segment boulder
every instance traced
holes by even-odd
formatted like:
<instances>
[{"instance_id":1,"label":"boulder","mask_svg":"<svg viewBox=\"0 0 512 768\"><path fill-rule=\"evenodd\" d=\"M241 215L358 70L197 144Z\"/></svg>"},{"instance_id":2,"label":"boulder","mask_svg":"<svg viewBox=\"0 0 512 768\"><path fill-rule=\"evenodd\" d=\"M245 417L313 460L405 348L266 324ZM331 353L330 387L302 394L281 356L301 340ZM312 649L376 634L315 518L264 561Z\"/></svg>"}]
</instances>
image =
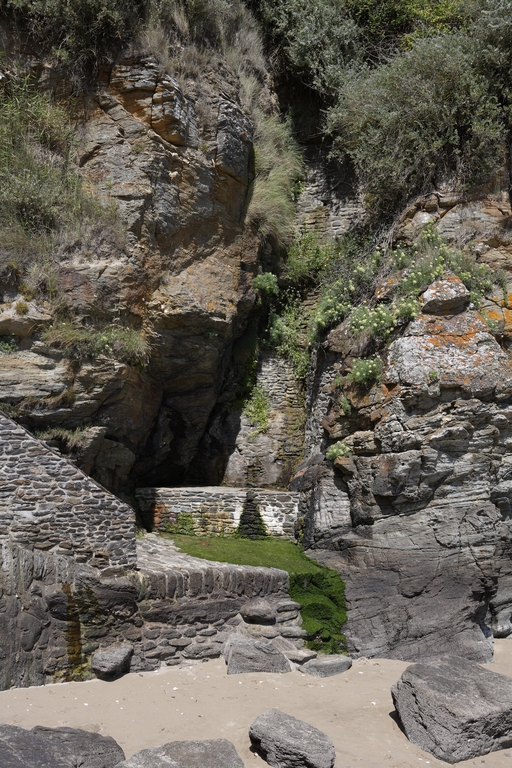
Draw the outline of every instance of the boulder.
<instances>
[{"instance_id":1,"label":"boulder","mask_svg":"<svg viewBox=\"0 0 512 768\"><path fill-rule=\"evenodd\" d=\"M352 667L352 658L342 655L333 655L331 656L322 656L311 660L302 665L301 670L313 676L324 678L339 674L346 671Z\"/></svg>"},{"instance_id":2,"label":"boulder","mask_svg":"<svg viewBox=\"0 0 512 768\"><path fill-rule=\"evenodd\" d=\"M130 662L134 649L132 645L127 644L117 646L113 646L107 649L98 651L94 653L91 659L91 667L97 677L104 680L112 680L129 671Z\"/></svg>"},{"instance_id":3,"label":"boulder","mask_svg":"<svg viewBox=\"0 0 512 768\"><path fill-rule=\"evenodd\" d=\"M223 649L223 655L226 661L228 674L235 674L251 672L263 672L282 673L291 671L290 663L283 653L274 646L271 641L255 640L239 635L233 634L226 642Z\"/></svg>"},{"instance_id":4,"label":"boulder","mask_svg":"<svg viewBox=\"0 0 512 768\"><path fill-rule=\"evenodd\" d=\"M256 598L258 599L251 600L244 604L240 610L241 617L248 623L265 624L273 624L276 620L277 613L273 606L266 600L262 598Z\"/></svg>"},{"instance_id":5,"label":"boulder","mask_svg":"<svg viewBox=\"0 0 512 768\"><path fill-rule=\"evenodd\" d=\"M184 741L169 742L158 746L140 751L124 762L118 764L115 768L244 768L244 765L233 744L225 739L214 739L210 740Z\"/></svg>"},{"instance_id":6,"label":"boulder","mask_svg":"<svg viewBox=\"0 0 512 768\"><path fill-rule=\"evenodd\" d=\"M275 768L332 768L335 760L335 750L331 739L325 734L307 723L297 719L275 708L268 710L254 720L249 729L249 735L253 746L263 756L267 763Z\"/></svg>"},{"instance_id":7,"label":"boulder","mask_svg":"<svg viewBox=\"0 0 512 768\"><path fill-rule=\"evenodd\" d=\"M55 752L51 744L34 733L16 726L6 725L0 725L0 767L5 768L69 768L70 764Z\"/></svg>"},{"instance_id":8,"label":"boulder","mask_svg":"<svg viewBox=\"0 0 512 768\"><path fill-rule=\"evenodd\" d=\"M43 738L63 760L69 760L70 768L112 768L126 758L122 749L112 737L106 737L97 733L66 727L59 727L53 728L37 726L30 731L37 736Z\"/></svg>"},{"instance_id":9,"label":"boulder","mask_svg":"<svg viewBox=\"0 0 512 768\"><path fill-rule=\"evenodd\" d=\"M455 312L461 309L469 303L470 299L470 293L462 281L452 273L446 272L443 276L435 280L422 295L423 305L422 309L424 313L433 314L448 312Z\"/></svg>"},{"instance_id":10,"label":"boulder","mask_svg":"<svg viewBox=\"0 0 512 768\"><path fill-rule=\"evenodd\" d=\"M408 667L391 690L394 704L406 734L410 741L441 760L450 763L468 760L487 753L512 746L512 679L488 670L473 662L457 656L445 656L419 663Z\"/></svg>"}]
</instances>

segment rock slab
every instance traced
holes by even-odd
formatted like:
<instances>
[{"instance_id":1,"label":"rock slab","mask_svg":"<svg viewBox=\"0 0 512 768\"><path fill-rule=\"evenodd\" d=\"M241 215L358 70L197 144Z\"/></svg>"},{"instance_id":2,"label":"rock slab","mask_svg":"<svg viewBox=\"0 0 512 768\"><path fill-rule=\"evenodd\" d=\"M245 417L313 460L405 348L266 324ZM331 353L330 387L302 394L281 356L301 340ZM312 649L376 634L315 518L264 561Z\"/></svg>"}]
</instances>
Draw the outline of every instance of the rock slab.
<instances>
[{"instance_id":1,"label":"rock slab","mask_svg":"<svg viewBox=\"0 0 512 768\"><path fill-rule=\"evenodd\" d=\"M444 656L433 660L415 664L406 669L399 680L391 689L394 704L409 740L434 756L449 763L467 760L512 746L512 679L483 668L479 665L464 658L453 656Z\"/></svg>"},{"instance_id":2,"label":"rock slab","mask_svg":"<svg viewBox=\"0 0 512 768\"><path fill-rule=\"evenodd\" d=\"M69 768L69 763L55 753L51 745L45 740L31 732L16 726L6 725L0 725L0 767L5 768L49 768Z\"/></svg>"},{"instance_id":3,"label":"rock slab","mask_svg":"<svg viewBox=\"0 0 512 768\"><path fill-rule=\"evenodd\" d=\"M232 635L226 642L223 653L227 666L227 674L235 674L251 672L261 672L282 673L291 671L290 663L283 653L274 646L271 641L255 640L239 635Z\"/></svg>"},{"instance_id":4,"label":"rock slab","mask_svg":"<svg viewBox=\"0 0 512 768\"><path fill-rule=\"evenodd\" d=\"M129 671L130 661L134 651L133 645L125 644L98 651L93 654L91 661L91 667L97 677L104 680L112 680Z\"/></svg>"},{"instance_id":5,"label":"rock slab","mask_svg":"<svg viewBox=\"0 0 512 768\"><path fill-rule=\"evenodd\" d=\"M97 733L66 727L60 727L52 728L40 726L36 726L31 732L46 741L58 756L62 758L70 768L112 768L125 759L125 755L122 749L112 737L106 737Z\"/></svg>"},{"instance_id":6,"label":"rock slab","mask_svg":"<svg viewBox=\"0 0 512 768\"><path fill-rule=\"evenodd\" d=\"M254 720L249 729L249 735L253 746L263 756L267 763L275 768L332 768L335 760L335 748L330 738L318 729L277 709L273 708L268 710Z\"/></svg>"},{"instance_id":7,"label":"rock slab","mask_svg":"<svg viewBox=\"0 0 512 768\"><path fill-rule=\"evenodd\" d=\"M341 655L333 655L315 658L302 665L301 670L313 676L325 678L339 674L346 671L352 667L352 660L350 657Z\"/></svg>"},{"instance_id":8,"label":"rock slab","mask_svg":"<svg viewBox=\"0 0 512 768\"><path fill-rule=\"evenodd\" d=\"M244 765L233 744L225 739L213 739L211 740L183 741L170 742L137 752L129 759L119 764L115 768L244 768Z\"/></svg>"}]
</instances>

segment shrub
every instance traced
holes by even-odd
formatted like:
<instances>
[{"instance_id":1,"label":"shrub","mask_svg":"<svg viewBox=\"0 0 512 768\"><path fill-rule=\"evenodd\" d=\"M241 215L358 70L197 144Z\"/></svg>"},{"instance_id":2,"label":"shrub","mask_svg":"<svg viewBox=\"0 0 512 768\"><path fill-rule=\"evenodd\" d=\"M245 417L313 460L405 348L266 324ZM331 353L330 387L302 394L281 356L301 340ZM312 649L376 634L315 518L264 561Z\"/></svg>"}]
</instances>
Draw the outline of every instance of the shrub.
<instances>
[{"instance_id":1,"label":"shrub","mask_svg":"<svg viewBox=\"0 0 512 768\"><path fill-rule=\"evenodd\" d=\"M291 296L279 315L276 311L270 313L269 328L269 341L278 353L292 363L296 377L301 380L306 376L309 365L309 348L304 319L307 323L307 314L305 318L298 297Z\"/></svg>"},{"instance_id":2,"label":"shrub","mask_svg":"<svg viewBox=\"0 0 512 768\"><path fill-rule=\"evenodd\" d=\"M14 338L9 336L0 336L0 353L5 354L10 354L17 351L18 346Z\"/></svg>"},{"instance_id":3,"label":"shrub","mask_svg":"<svg viewBox=\"0 0 512 768\"><path fill-rule=\"evenodd\" d=\"M68 321L62 321L41 333L41 339L48 347L60 350L65 356L76 359L93 358L102 355L125 362L131 365L144 366L148 363L151 351L150 343L147 334L141 330L111 326L102 328L86 327L77 327Z\"/></svg>"},{"instance_id":4,"label":"shrub","mask_svg":"<svg viewBox=\"0 0 512 768\"><path fill-rule=\"evenodd\" d=\"M267 272L255 276L253 282L254 288L257 293L267 298L279 295L279 288L277 278L275 275L269 272Z\"/></svg>"},{"instance_id":5,"label":"shrub","mask_svg":"<svg viewBox=\"0 0 512 768\"><path fill-rule=\"evenodd\" d=\"M502 162L505 132L503 115L494 96L490 95L486 79L473 66L473 54L465 38L450 35L433 39L418 39L412 48L378 68L347 79L337 106L331 110L328 123L329 131L334 135L337 151L348 154L355 167L366 194L367 205L378 215L394 210L405 202L410 195L430 189L436 179L454 174L466 184L476 184L496 171Z\"/></svg>"},{"instance_id":6,"label":"shrub","mask_svg":"<svg viewBox=\"0 0 512 768\"><path fill-rule=\"evenodd\" d=\"M81 77L89 70L96 67L129 40L139 27L147 4L144 0L62 0L5 0L2 10L4 16L16 20L22 30L27 30L31 38L67 65L75 75Z\"/></svg>"},{"instance_id":7,"label":"shrub","mask_svg":"<svg viewBox=\"0 0 512 768\"><path fill-rule=\"evenodd\" d=\"M362 385L367 385L380 379L382 372L382 362L379 356L367 359L356 359L353 364L350 372L347 377L347 381L350 383Z\"/></svg>"},{"instance_id":8,"label":"shrub","mask_svg":"<svg viewBox=\"0 0 512 768\"><path fill-rule=\"evenodd\" d=\"M345 443L341 442L337 442L329 447L326 451L325 455L328 460L334 462L337 458L342 457L346 458L350 456L351 452L349 448Z\"/></svg>"},{"instance_id":9,"label":"shrub","mask_svg":"<svg viewBox=\"0 0 512 768\"><path fill-rule=\"evenodd\" d=\"M341 410L346 417L350 416L352 412L352 407L350 402L346 396L342 396L339 402Z\"/></svg>"},{"instance_id":10,"label":"shrub","mask_svg":"<svg viewBox=\"0 0 512 768\"><path fill-rule=\"evenodd\" d=\"M326 267L333 256L334 245L331 240L325 243L321 243L317 233L312 231L307 231L299 234L287 252L286 269L286 277L294 283L299 283L307 281L313 282L320 271Z\"/></svg>"}]
</instances>

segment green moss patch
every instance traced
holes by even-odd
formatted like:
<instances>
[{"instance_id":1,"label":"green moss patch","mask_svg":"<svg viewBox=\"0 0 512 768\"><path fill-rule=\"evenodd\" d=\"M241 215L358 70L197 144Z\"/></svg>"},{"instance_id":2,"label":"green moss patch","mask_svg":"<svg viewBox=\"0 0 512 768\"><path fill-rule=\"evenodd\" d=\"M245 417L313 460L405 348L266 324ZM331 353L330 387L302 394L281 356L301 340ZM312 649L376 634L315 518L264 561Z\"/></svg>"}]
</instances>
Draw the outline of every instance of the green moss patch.
<instances>
[{"instance_id":1,"label":"green moss patch","mask_svg":"<svg viewBox=\"0 0 512 768\"><path fill-rule=\"evenodd\" d=\"M195 557L242 565L273 567L287 571L290 577L290 597L302 605L303 628L307 631L306 646L312 649L324 653L339 653L345 651L345 639L342 633L342 627L346 620L346 607L344 595L344 584L337 572L331 569L321 566L306 556L302 549L291 542L270 538L253 541L236 538L211 537L207 538L175 535L173 539L180 550Z\"/></svg>"}]
</instances>

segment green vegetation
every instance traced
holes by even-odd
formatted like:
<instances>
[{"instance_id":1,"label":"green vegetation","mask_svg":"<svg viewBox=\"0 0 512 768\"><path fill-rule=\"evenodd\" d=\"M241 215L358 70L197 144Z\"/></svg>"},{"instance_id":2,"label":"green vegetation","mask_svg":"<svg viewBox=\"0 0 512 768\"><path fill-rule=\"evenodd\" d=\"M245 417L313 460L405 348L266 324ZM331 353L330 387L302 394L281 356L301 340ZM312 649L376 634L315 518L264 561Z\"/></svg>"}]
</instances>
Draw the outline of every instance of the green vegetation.
<instances>
[{"instance_id":1,"label":"green vegetation","mask_svg":"<svg viewBox=\"0 0 512 768\"><path fill-rule=\"evenodd\" d=\"M308 633L306 645L312 649L326 653L339 653L344 647L342 627L346 620L346 608L344 596L344 585L338 574L333 570L320 566L305 555L301 548L292 543L269 537L262 540L252 541L241 538L231 538L214 537L210 538L175 536L174 541L181 550L193 556L217 561L237 564L278 568L287 571L290 577L290 596L302 605L301 614L304 620L303 627Z\"/></svg>"},{"instance_id":2,"label":"green vegetation","mask_svg":"<svg viewBox=\"0 0 512 768\"><path fill-rule=\"evenodd\" d=\"M347 381L350 383L366 386L380 379L382 372L382 360L377 356L367 359L356 359L352 365L350 372L347 377Z\"/></svg>"},{"instance_id":3,"label":"green vegetation","mask_svg":"<svg viewBox=\"0 0 512 768\"><path fill-rule=\"evenodd\" d=\"M181 512L177 515L175 523L171 523L170 520L165 521L161 529L164 533L170 534L191 537L195 536L195 526L193 517L191 513Z\"/></svg>"},{"instance_id":4,"label":"green vegetation","mask_svg":"<svg viewBox=\"0 0 512 768\"><path fill-rule=\"evenodd\" d=\"M326 458L330 461L334 461L338 458L342 457L347 458L352 454L349 448L345 443L341 442L337 442L328 448L325 453Z\"/></svg>"},{"instance_id":5,"label":"green vegetation","mask_svg":"<svg viewBox=\"0 0 512 768\"><path fill-rule=\"evenodd\" d=\"M140 25L146 3L142 0L59 0L4 0L0 14L18 23L20 30L24 30L34 40L68 66L75 76L81 76L92 68L106 60L109 52L117 50L131 38Z\"/></svg>"},{"instance_id":6,"label":"green vegetation","mask_svg":"<svg viewBox=\"0 0 512 768\"><path fill-rule=\"evenodd\" d=\"M5 354L10 354L18 350L18 346L14 338L9 336L0 336L0 353Z\"/></svg>"},{"instance_id":7,"label":"green vegetation","mask_svg":"<svg viewBox=\"0 0 512 768\"><path fill-rule=\"evenodd\" d=\"M115 212L103 208L97 200L85 190L82 179L72 161L74 145L72 128L68 114L62 106L53 102L48 95L37 91L30 81L11 74L0 79L0 275L3 279L19 283L19 290L27 301L37 296L55 297L57 290L57 274L60 250L79 243L85 248L100 237L99 231L114 230ZM26 313L26 302L19 301L16 308L19 314Z\"/></svg>"},{"instance_id":8,"label":"green vegetation","mask_svg":"<svg viewBox=\"0 0 512 768\"><path fill-rule=\"evenodd\" d=\"M267 392L262 384L258 384L253 387L251 392L243 407L243 411L249 420L256 428L251 434L255 435L261 432L265 432L269 426L269 401Z\"/></svg>"},{"instance_id":9,"label":"green vegetation","mask_svg":"<svg viewBox=\"0 0 512 768\"><path fill-rule=\"evenodd\" d=\"M259 540L264 539L269 535L257 504L254 493L249 491L246 498L237 528L234 535L239 538L253 540Z\"/></svg>"},{"instance_id":10,"label":"green vegetation","mask_svg":"<svg viewBox=\"0 0 512 768\"><path fill-rule=\"evenodd\" d=\"M334 155L341 161L349 160L365 193L367 206L377 217L388 218L411 196L430 190L443 178L455 178L463 187L486 181L503 163L506 142L510 137L512 93L509 76L512 60L512 6L509 2L440 0L259 0L260 15L281 56L288 74L308 83L322 100L326 117L323 130L333 139Z\"/></svg>"},{"instance_id":11,"label":"green vegetation","mask_svg":"<svg viewBox=\"0 0 512 768\"><path fill-rule=\"evenodd\" d=\"M63 453L68 453L77 451L84 447L86 442L86 428L77 428L72 430L61 427L52 427L46 429L34 431L34 435L39 439L45 441L55 441L59 443L59 447Z\"/></svg>"},{"instance_id":12,"label":"green vegetation","mask_svg":"<svg viewBox=\"0 0 512 768\"><path fill-rule=\"evenodd\" d=\"M256 292L266 298L278 295L279 291L277 276L270 272L266 272L255 276L253 283Z\"/></svg>"},{"instance_id":13,"label":"green vegetation","mask_svg":"<svg viewBox=\"0 0 512 768\"><path fill-rule=\"evenodd\" d=\"M88 326L78 327L69 321L58 321L50 328L42 332L41 339L48 347L61 350L65 356L80 360L86 358L95 358L99 355L104 355L132 365L142 367L146 365L149 359L151 348L147 334L142 330L112 326L97 328Z\"/></svg>"}]
</instances>

